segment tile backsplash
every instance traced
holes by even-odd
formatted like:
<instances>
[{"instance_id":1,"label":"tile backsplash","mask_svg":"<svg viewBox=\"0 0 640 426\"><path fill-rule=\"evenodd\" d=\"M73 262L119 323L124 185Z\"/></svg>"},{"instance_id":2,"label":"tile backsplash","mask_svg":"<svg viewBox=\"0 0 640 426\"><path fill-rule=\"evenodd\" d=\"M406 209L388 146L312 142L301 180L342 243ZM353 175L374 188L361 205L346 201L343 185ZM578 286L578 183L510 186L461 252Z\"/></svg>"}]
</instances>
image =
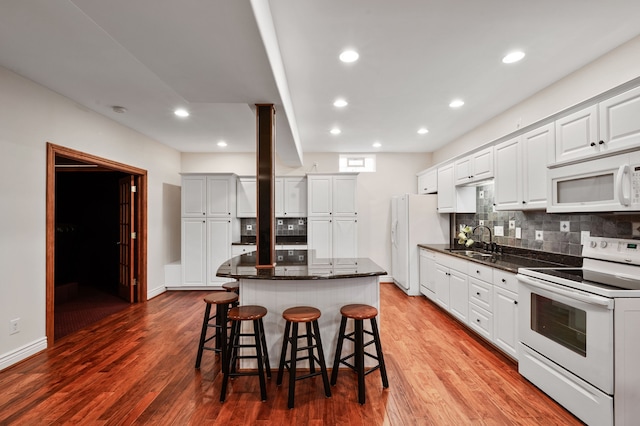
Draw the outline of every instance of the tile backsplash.
<instances>
[{"instance_id":1,"label":"tile backsplash","mask_svg":"<svg viewBox=\"0 0 640 426\"><path fill-rule=\"evenodd\" d=\"M525 248L557 253L575 255L580 255L582 250L581 239L581 231L589 231L591 236L640 239L640 212L633 214L553 214L542 211L493 211L494 193L493 183L476 187L476 214L455 214L456 231L462 223L472 227L479 225L481 220L494 232L494 226L503 226L504 236L494 236L494 241L500 245ZM489 235L485 229L481 237L480 228L474 237L475 241L487 241ZM516 229L509 229L510 220L515 222L515 228L521 228L521 238L516 238ZM536 240L537 231L542 231L542 240ZM479 198L482 191L483 198Z\"/></svg>"},{"instance_id":2,"label":"tile backsplash","mask_svg":"<svg viewBox=\"0 0 640 426\"><path fill-rule=\"evenodd\" d=\"M276 218L276 224L275 228L276 236L307 236L307 218ZM240 235L243 237L252 236L256 236L256 218L244 218L240 220Z\"/></svg>"}]
</instances>

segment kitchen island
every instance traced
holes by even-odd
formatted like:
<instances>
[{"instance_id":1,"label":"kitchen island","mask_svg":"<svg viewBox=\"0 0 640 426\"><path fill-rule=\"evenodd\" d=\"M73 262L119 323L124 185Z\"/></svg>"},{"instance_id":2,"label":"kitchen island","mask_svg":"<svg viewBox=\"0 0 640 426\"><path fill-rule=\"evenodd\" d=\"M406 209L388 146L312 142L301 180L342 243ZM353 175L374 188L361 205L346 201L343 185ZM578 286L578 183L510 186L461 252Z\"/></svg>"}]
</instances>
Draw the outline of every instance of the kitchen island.
<instances>
[{"instance_id":1,"label":"kitchen island","mask_svg":"<svg viewBox=\"0 0 640 426\"><path fill-rule=\"evenodd\" d=\"M241 305L258 305L266 307L269 312L264 319L265 334L272 368L277 368L280 355L285 324L282 313L286 309L295 306L312 306L320 310L322 314L318 321L327 365L332 366L341 317L340 309L343 305L355 303L367 304L376 307L379 311L379 276L386 275L385 271L368 258L353 258L317 259L313 250L277 250L275 258L277 263L274 269L256 269L256 253L249 253L237 256L226 262L218 269L217 276L239 280ZM345 341L344 354L353 349Z\"/></svg>"}]
</instances>

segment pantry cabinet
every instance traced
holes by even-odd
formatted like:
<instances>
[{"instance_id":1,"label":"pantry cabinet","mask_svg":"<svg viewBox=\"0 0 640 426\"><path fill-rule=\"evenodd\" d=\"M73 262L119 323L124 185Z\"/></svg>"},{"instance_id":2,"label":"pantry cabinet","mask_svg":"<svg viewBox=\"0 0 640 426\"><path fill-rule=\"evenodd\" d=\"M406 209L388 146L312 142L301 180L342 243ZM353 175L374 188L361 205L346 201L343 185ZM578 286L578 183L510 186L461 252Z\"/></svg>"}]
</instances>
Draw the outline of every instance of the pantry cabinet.
<instances>
[{"instance_id":1,"label":"pantry cabinet","mask_svg":"<svg viewBox=\"0 0 640 426\"><path fill-rule=\"evenodd\" d=\"M358 239L357 232L358 228L357 223L357 218L353 217L309 217L307 221L307 242L308 248L314 251L311 255L310 263L316 267L324 266L328 267L339 266L349 266L357 264L357 243ZM340 263L334 265L332 262L334 259Z\"/></svg>"},{"instance_id":2,"label":"pantry cabinet","mask_svg":"<svg viewBox=\"0 0 640 426\"><path fill-rule=\"evenodd\" d=\"M308 184L308 216L357 216L357 174L315 174L307 176Z\"/></svg>"},{"instance_id":3,"label":"pantry cabinet","mask_svg":"<svg viewBox=\"0 0 640 426\"><path fill-rule=\"evenodd\" d=\"M233 240L239 238L239 228L236 224L236 176L232 174L184 174L182 178L183 187L182 191L181 260L181 287L199 287L218 286L227 281L223 278L216 277L216 272L221 265L232 257L231 244Z\"/></svg>"}]
</instances>

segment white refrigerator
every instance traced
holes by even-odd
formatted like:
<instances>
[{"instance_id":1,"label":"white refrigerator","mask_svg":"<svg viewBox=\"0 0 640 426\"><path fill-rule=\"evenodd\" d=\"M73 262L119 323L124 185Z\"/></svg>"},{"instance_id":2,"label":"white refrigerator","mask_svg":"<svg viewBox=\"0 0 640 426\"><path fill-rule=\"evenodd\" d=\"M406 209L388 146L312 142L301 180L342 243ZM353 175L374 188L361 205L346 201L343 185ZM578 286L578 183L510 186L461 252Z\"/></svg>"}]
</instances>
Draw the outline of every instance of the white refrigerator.
<instances>
[{"instance_id":1,"label":"white refrigerator","mask_svg":"<svg viewBox=\"0 0 640 426\"><path fill-rule=\"evenodd\" d=\"M392 249L391 272L395 284L409 295L414 296L420 294L419 274L419 250L417 243L445 244L450 242L449 214L439 214L437 210L437 194L431 194L425 195L405 194L392 197L391 206L391 245Z\"/></svg>"}]
</instances>

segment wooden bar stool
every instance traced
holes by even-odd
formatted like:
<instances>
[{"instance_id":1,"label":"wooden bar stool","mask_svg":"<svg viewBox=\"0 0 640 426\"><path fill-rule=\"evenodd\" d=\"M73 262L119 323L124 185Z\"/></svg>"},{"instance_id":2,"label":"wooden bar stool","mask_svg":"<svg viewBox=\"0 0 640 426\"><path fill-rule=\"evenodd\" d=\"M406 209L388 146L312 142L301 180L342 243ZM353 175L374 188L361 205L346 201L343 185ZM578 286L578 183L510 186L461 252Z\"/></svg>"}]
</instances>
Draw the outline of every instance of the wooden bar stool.
<instances>
[{"instance_id":1,"label":"wooden bar stool","mask_svg":"<svg viewBox=\"0 0 640 426\"><path fill-rule=\"evenodd\" d=\"M231 281L233 282L227 282L222 285L222 288L227 291L230 292L234 292L238 294L239 294L239 282L235 281Z\"/></svg>"},{"instance_id":2,"label":"wooden bar stool","mask_svg":"<svg viewBox=\"0 0 640 426\"><path fill-rule=\"evenodd\" d=\"M360 404L365 404L365 376L379 368L381 375L384 389L389 387L379 333L376 320L377 313L377 309L372 306L361 304L350 304L342 307L340 311L342 316L340 328L332 371L331 380L332 385L336 384L339 366L343 364L355 371L358 376L358 400ZM354 352L341 359L341 355L344 339L351 340L354 344ZM365 371L364 366L364 357L365 355L378 361L377 365ZM353 333L345 334L347 319L354 319L355 326ZM376 356L365 351L366 347L372 344L375 344L376 352ZM371 324L372 331L364 330L363 323L364 319L369 319ZM372 336L372 340L364 343L364 334ZM354 357L354 364L347 363L347 359Z\"/></svg>"},{"instance_id":3,"label":"wooden bar stool","mask_svg":"<svg viewBox=\"0 0 640 426\"><path fill-rule=\"evenodd\" d=\"M230 304L237 303L238 295L234 293L226 292L216 292L206 295L204 298L206 305L202 327L195 365L196 369L200 368L203 352L205 349L221 353L222 363L222 368L224 368L227 343L227 325L228 321L227 316ZM206 337L208 328L214 328L216 333L208 337ZM215 314L211 315L211 309L212 305L216 305L216 310ZM205 345L213 339L215 339L214 346L207 346Z\"/></svg>"},{"instance_id":4,"label":"wooden bar stool","mask_svg":"<svg viewBox=\"0 0 640 426\"><path fill-rule=\"evenodd\" d=\"M231 322L231 334L229 339L228 358L228 363L223 370L223 378L220 401L224 402L226 395L226 391L229 377L257 375L259 376L261 394L261 401L267 400L265 374L265 368L267 377L271 378L271 374L268 353L264 331L263 318L267 313L267 309L261 306L251 305L245 305L231 308L228 313L228 318ZM252 371L237 371L236 363L242 359L256 359L258 369L257 373ZM253 321L253 333L241 333L241 323L244 321ZM240 355L238 350L242 348L251 348L255 349L255 355ZM247 344L239 342L241 337L253 337L253 344Z\"/></svg>"},{"instance_id":5,"label":"wooden bar stool","mask_svg":"<svg viewBox=\"0 0 640 426\"><path fill-rule=\"evenodd\" d=\"M321 315L321 311L313 307L304 306L300 307L293 307L284 311L282 315L286 322L280 361L277 379L277 385L281 385L283 376L283 371L286 366L289 373L288 408L294 408L295 382L306 378L322 375L326 397L330 397L331 393L318 324L317 320ZM310 373L302 376L296 376L296 367L297 361L309 360ZM302 335L298 335L298 328L300 323L304 323L306 327L306 334ZM298 347L298 339L306 339L307 346ZM291 349L290 359L286 361L287 350L290 343ZM297 357L298 351L306 351L307 355L303 357ZM315 361L319 366L321 371L315 371ZM317 358L314 354L313 348L316 348Z\"/></svg>"}]
</instances>

